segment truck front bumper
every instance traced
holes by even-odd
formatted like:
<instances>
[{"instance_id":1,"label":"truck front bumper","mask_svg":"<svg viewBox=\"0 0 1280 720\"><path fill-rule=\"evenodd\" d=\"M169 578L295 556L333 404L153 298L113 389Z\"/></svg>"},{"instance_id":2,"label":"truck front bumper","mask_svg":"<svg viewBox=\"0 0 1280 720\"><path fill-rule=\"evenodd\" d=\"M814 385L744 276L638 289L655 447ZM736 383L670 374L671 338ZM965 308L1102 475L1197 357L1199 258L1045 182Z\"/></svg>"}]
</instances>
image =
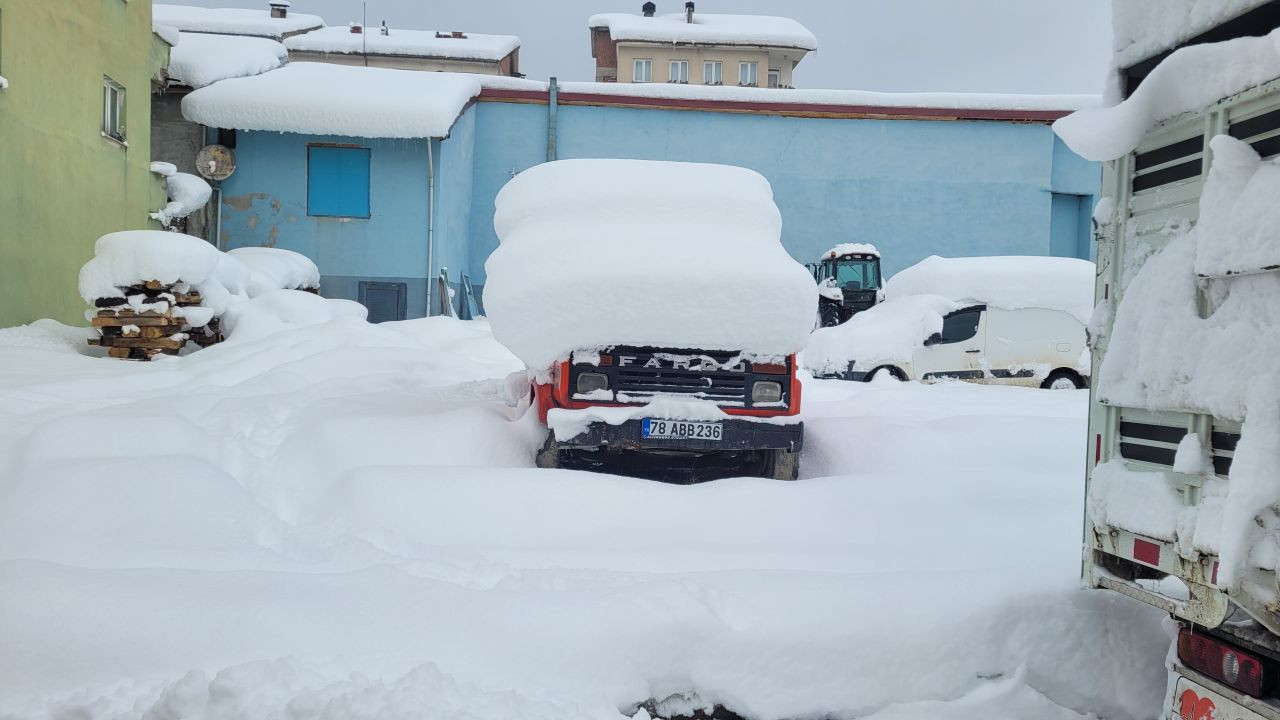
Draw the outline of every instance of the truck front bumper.
<instances>
[{"instance_id":1,"label":"truck front bumper","mask_svg":"<svg viewBox=\"0 0 1280 720\"><path fill-rule=\"evenodd\" d=\"M799 453L803 446L804 427L802 422L791 424L775 424L737 419L721 420L723 431L721 440L683 439L654 439L642 437L643 419L631 419L617 425L600 422L591 423L584 432L571 438L555 438L560 449L612 449L638 451L665 451L698 452L763 450L786 450Z\"/></svg>"}]
</instances>

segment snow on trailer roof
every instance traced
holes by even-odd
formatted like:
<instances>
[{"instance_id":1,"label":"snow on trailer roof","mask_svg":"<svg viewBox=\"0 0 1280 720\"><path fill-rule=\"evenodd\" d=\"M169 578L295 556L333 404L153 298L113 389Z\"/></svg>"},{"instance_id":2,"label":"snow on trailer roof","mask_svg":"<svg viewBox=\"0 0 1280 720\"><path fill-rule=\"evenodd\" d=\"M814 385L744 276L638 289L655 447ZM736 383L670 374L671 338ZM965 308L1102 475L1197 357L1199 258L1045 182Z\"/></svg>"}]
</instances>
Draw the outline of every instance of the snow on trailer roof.
<instances>
[{"instance_id":1,"label":"snow on trailer roof","mask_svg":"<svg viewBox=\"0 0 1280 720\"><path fill-rule=\"evenodd\" d=\"M588 23L590 28L607 28L613 41L630 41L718 45L743 45L793 48L807 50L817 50L817 39L807 28L791 18L764 16L695 13L691 24L683 12L646 17L627 13L604 13L591 16Z\"/></svg>"},{"instance_id":2,"label":"snow on trailer roof","mask_svg":"<svg viewBox=\"0 0 1280 720\"><path fill-rule=\"evenodd\" d=\"M461 38L448 33L437 34L434 30L411 30L391 29L386 37L374 28L366 28L364 33L352 33L347 27L328 27L288 38L284 44L291 51L349 54L372 54L488 61L498 62L520 47L520 39L514 36L465 33Z\"/></svg>"},{"instance_id":3,"label":"snow on trailer roof","mask_svg":"<svg viewBox=\"0 0 1280 720\"><path fill-rule=\"evenodd\" d=\"M285 46L273 40L264 38L180 32L177 45L170 52L169 75L171 79L181 84L197 89L228 78L257 75L280 67L288 57Z\"/></svg>"},{"instance_id":4,"label":"snow on trailer roof","mask_svg":"<svg viewBox=\"0 0 1280 720\"><path fill-rule=\"evenodd\" d=\"M1007 309L1038 308L1057 310L1070 314L1085 325L1092 315L1096 268L1093 262L1072 258L1025 256L1004 256L948 258L932 256L892 276L885 286L885 295L888 300L917 295L939 295L961 303L983 303Z\"/></svg>"},{"instance_id":5,"label":"snow on trailer roof","mask_svg":"<svg viewBox=\"0 0 1280 720\"><path fill-rule=\"evenodd\" d=\"M494 224L501 244L486 262L485 304L496 338L534 370L547 369L573 352L624 344L684 349L744 351L758 355L784 356L803 348L816 314L815 282L808 271L789 256L780 243L781 219L768 181L756 172L733 166L654 161L597 159L557 161L536 166L516 176L498 195Z\"/></svg>"},{"instance_id":6,"label":"snow on trailer roof","mask_svg":"<svg viewBox=\"0 0 1280 720\"><path fill-rule=\"evenodd\" d=\"M320 16L290 13L286 18L273 18L267 10L224 8L204 8L162 4L153 4L153 23L191 32L252 36L279 39L291 34L324 27L325 23Z\"/></svg>"},{"instance_id":7,"label":"snow on trailer roof","mask_svg":"<svg viewBox=\"0 0 1280 720\"><path fill-rule=\"evenodd\" d=\"M870 255L879 258L880 254L875 245L863 243L844 243L836 246L826 252L823 257L825 259L834 259L846 255Z\"/></svg>"},{"instance_id":8,"label":"snow on trailer roof","mask_svg":"<svg viewBox=\"0 0 1280 720\"><path fill-rule=\"evenodd\" d=\"M1272 0L1159 0L1112 0L1114 66L1126 67L1157 55L1248 11L1265 4Z\"/></svg>"},{"instance_id":9,"label":"snow on trailer roof","mask_svg":"<svg viewBox=\"0 0 1280 720\"><path fill-rule=\"evenodd\" d=\"M259 76L224 80L189 94L181 104L185 119L208 127L373 138L423 138L448 136L452 126L481 88L476 75L439 73L302 62L293 63Z\"/></svg>"}]
</instances>

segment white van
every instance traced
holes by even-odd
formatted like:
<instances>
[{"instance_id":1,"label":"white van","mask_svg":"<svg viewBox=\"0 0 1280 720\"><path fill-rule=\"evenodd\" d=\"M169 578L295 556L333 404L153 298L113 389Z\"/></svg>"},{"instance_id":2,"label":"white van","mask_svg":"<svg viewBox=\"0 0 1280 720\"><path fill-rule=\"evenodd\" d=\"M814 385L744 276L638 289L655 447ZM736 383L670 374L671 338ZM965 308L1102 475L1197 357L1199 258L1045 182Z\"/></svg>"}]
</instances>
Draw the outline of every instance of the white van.
<instances>
[{"instance_id":1,"label":"white van","mask_svg":"<svg viewBox=\"0 0 1280 720\"><path fill-rule=\"evenodd\" d=\"M1065 312L1040 308L1007 309L982 305L959 309L945 316L942 329L925 340L924 344L913 352L911 361L906 367L896 368L898 377L931 381L951 378L984 383L1036 386L1054 389L1076 389L1086 387L1089 368L1085 328L1079 321Z\"/></svg>"}]
</instances>

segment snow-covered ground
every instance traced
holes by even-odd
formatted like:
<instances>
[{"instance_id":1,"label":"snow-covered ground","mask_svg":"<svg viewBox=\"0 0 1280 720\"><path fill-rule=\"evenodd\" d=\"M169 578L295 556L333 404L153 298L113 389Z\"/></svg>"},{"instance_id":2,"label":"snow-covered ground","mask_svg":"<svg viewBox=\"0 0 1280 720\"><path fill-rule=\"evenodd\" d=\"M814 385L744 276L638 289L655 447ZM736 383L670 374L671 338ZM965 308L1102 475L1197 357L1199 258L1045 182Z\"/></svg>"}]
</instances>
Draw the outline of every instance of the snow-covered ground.
<instances>
[{"instance_id":1,"label":"snow-covered ground","mask_svg":"<svg viewBox=\"0 0 1280 720\"><path fill-rule=\"evenodd\" d=\"M891 719L1153 717L1160 711L1167 637L1157 611L1117 595L1078 590L1087 394L951 384L809 382L805 389L807 440L799 483L736 479L693 487L530 467L541 436L531 414L513 421L503 379L521 364L493 340L485 323L438 319L370 326L351 313L335 311L185 356L144 365L87 357L83 332L47 323L0 331L0 718L622 718L647 699L697 694L670 707L718 703L755 718L824 717Z\"/></svg>"}]
</instances>

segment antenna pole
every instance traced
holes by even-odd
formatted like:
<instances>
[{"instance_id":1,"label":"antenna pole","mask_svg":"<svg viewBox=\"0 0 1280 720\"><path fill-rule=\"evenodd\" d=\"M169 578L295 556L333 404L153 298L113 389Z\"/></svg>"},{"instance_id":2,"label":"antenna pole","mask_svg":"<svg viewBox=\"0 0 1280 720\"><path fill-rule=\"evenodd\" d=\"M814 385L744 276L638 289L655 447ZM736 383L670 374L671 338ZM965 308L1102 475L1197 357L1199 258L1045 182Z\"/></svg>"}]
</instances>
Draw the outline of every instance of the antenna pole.
<instances>
[{"instance_id":1,"label":"antenna pole","mask_svg":"<svg viewBox=\"0 0 1280 720\"><path fill-rule=\"evenodd\" d=\"M362 52L365 67L368 67L367 42L367 38L366 34L368 30L367 23L367 0L362 3L362 30L361 34L362 38Z\"/></svg>"}]
</instances>

